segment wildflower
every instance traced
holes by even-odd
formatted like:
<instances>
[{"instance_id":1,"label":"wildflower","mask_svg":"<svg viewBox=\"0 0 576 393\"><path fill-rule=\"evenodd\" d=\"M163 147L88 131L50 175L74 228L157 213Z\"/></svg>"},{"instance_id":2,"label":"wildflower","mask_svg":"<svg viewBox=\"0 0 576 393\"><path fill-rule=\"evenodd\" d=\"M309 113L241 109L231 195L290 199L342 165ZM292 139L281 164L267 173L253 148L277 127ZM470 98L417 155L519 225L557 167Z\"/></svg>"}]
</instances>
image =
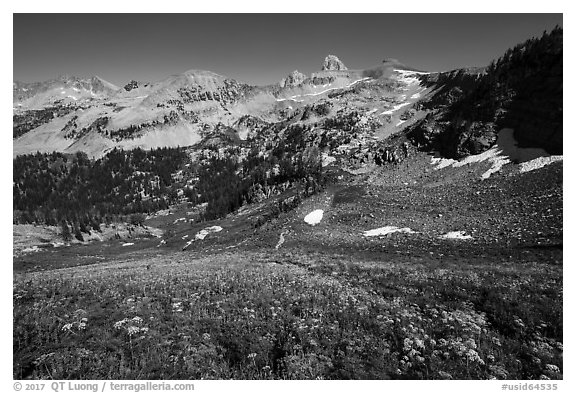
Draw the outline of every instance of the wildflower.
<instances>
[{"instance_id":1,"label":"wildflower","mask_svg":"<svg viewBox=\"0 0 576 393\"><path fill-rule=\"evenodd\" d=\"M135 334L139 333L140 329L138 327L130 326L127 328L127 332L129 336L135 335Z\"/></svg>"},{"instance_id":2,"label":"wildflower","mask_svg":"<svg viewBox=\"0 0 576 393\"><path fill-rule=\"evenodd\" d=\"M407 338L405 338L404 341L404 350L409 352L412 347L412 345L413 341L411 339Z\"/></svg>"},{"instance_id":3,"label":"wildflower","mask_svg":"<svg viewBox=\"0 0 576 393\"><path fill-rule=\"evenodd\" d=\"M539 379L542 380L550 380L550 378L548 376L544 375L540 375Z\"/></svg>"},{"instance_id":4,"label":"wildflower","mask_svg":"<svg viewBox=\"0 0 576 393\"><path fill-rule=\"evenodd\" d=\"M477 347L477 346L474 339L470 338L468 339L467 339L465 343L469 348L476 349Z\"/></svg>"},{"instance_id":5,"label":"wildflower","mask_svg":"<svg viewBox=\"0 0 576 393\"><path fill-rule=\"evenodd\" d=\"M255 353L251 353L246 357L249 359L253 359L258 355Z\"/></svg>"},{"instance_id":6,"label":"wildflower","mask_svg":"<svg viewBox=\"0 0 576 393\"><path fill-rule=\"evenodd\" d=\"M206 333L204 333L202 337L203 337L203 340L208 341L212 338L211 337L210 334Z\"/></svg>"},{"instance_id":7,"label":"wildflower","mask_svg":"<svg viewBox=\"0 0 576 393\"><path fill-rule=\"evenodd\" d=\"M557 350L563 351L563 344L560 342L556 342L556 347L559 349Z\"/></svg>"},{"instance_id":8,"label":"wildflower","mask_svg":"<svg viewBox=\"0 0 576 393\"><path fill-rule=\"evenodd\" d=\"M68 323L64 325L61 330L64 331L66 331L71 332L73 327L73 324L72 323Z\"/></svg>"},{"instance_id":9,"label":"wildflower","mask_svg":"<svg viewBox=\"0 0 576 393\"><path fill-rule=\"evenodd\" d=\"M424 343L421 339L417 338L415 340L414 338L414 343L416 348L423 348L425 347Z\"/></svg>"},{"instance_id":10,"label":"wildflower","mask_svg":"<svg viewBox=\"0 0 576 393\"><path fill-rule=\"evenodd\" d=\"M559 370L558 366L551 364L547 364L545 367L547 371L549 371L555 373L560 373L560 368Z\"/></svg>"},{"instance_id":11,"label":"wildflower","mask_svg":"<svg viewBox=\"0 0 576 393\"><path fill-rule=\"evenodd\" d=\"M118 321L113 325L115 329L121 329L123 326L127 321L128 320L124 319L120 321Z\"/></svg>"}]
</instances>

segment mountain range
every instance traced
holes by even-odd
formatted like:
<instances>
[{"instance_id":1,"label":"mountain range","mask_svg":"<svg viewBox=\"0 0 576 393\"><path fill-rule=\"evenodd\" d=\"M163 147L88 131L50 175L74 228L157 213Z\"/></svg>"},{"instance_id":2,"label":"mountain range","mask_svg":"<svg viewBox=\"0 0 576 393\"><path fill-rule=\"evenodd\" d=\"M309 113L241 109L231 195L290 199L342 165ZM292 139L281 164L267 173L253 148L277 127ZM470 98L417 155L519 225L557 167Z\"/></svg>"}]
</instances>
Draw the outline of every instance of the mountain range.
<instances>
[{"instance_id":1,"label":"mountain range","mask_svg":"<svg viewBox=\"0 0 576 393\"><path fill-rule=\"evenodd\" d=\"M557 29L539 39L533 39L521 44L487 67L470 68L443 72L424 72L405 65L395 59L384 59L380 65L358 70L349 70L337 56L328 55L317 71L308 76L295 70L276 84L265 86L254 86L209 71L191 70L155 82L131 81L120 88L96 76L86 79L66 75L45 82L13 83L13 155L57 151L71 153L82 151L93 157L101 157L115 147L126 149L186 146L195 145L225 128L240 140L255 136L256 130L246 127L246 122L280 126L295 123L307 124L326 129L324 122L356 112L372 127L371 139L382 141L403 130L415 144L426 144L448 157L459 158L487 150L496 142L497 129L505 127L515 128L515 138L527 147L541 147L554 155L562 152L561 94L562 90L562 30ZM328 109L319 114L316 104ZM535 124L530 118L539 118ZM483 112L475 111L480 106Z\"/></svg>"},{"instance_id":2,"label":"mountain range","mask_svg":"<svg viewBox=\"0 0 576 393\"><path fill-rule=\"evenodd\" d=\"M385 121L378 135L385 136L397 132L401 109L413 105L433 89L421 87L417 77L426 73L416 71L394 60L387 60L378 66L362 70L350 70L335 56L329 54L321 66L321 70L308 76L295 71L273 86L252 86L209 71L191 70L154 82L130 81L121 89L98 77L85 79L69 76L62 76L50 81L35 83L15 82L13 86L14 109L14 155L29 153L58 151L67 152L83 151L94 157L101 156L114 147L131 148L135 147L150 148L164 146L185 146L197 143L221 124L235 129L242 128L242 119L248 116L269 123L283 122L308 106L321 101L329 101L336 104L336 111L352 108L369 113L374 120ZM245 139L248 135L238 130L239 139Z\"/></svg>"}]
</instances>

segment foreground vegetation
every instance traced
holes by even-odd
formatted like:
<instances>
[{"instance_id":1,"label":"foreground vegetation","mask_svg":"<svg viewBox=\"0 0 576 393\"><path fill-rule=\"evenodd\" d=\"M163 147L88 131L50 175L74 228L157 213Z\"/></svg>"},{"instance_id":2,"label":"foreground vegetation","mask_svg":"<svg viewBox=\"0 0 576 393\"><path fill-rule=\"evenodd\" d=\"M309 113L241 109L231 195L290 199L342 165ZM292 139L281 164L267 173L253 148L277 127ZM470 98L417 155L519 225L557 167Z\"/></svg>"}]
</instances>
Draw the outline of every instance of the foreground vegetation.
<instances>
[{"instance_id":1,"label":"foreground vegetation","mask_svg":"<svg viewBox=\"0 0 576 393\"><path fill-rule=\"evenodd\" d=\"M191 254L181 253L40 273L15 275L14 288L14 378L71 379L348 379L521 379L562 379L562 266L532 263L523 264L457 260L442 261L379 258L364 260L358 256L286 253L230 253L194 258Z\"/></svg>"}]
</instances>

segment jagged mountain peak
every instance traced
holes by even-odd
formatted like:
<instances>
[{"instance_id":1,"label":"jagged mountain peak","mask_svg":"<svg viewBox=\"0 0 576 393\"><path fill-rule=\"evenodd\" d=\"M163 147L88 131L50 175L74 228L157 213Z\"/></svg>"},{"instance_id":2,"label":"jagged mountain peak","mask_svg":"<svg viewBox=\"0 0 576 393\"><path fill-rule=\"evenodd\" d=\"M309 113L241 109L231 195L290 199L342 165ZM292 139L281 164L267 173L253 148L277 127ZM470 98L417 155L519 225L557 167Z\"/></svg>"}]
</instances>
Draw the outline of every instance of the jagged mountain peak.
<instances>
[{"instance_id":1,"label":"jagged mountain peak","mask_svg":"<svg viewBox=\"0 0 576 393\"><path fill-rule=\"evenodd\" d=\"M302 73L297 70L293 70L286 78L283 78L280 82L280 87L292 87L300 85L307 77L306 75Z\"/></svg>"},{"instance_id":2,"label":"jagged mountain peak","mask_svg":"<svg viewBox=\"0 0 576 393\"><path fill-rule=\"evenodd\" d=\"M322 67L322 71L347 70L349 69L344 65L344 64L337 56L329 54L324 60Z\"/></svg>"}]
</instances>

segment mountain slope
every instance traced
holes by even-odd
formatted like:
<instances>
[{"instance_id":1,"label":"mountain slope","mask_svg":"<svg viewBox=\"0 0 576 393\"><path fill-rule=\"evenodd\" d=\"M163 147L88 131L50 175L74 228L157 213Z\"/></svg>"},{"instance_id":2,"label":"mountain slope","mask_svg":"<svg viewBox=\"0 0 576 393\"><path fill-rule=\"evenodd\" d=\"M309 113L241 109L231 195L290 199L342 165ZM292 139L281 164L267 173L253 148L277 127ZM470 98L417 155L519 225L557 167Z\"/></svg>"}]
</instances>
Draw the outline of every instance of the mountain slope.
<instances>
[{"instance_id":1,"label":"mountain slope","mask_svg":"<svg viewBox=\"0 0 576 393\"><path fill-rule=\"evenodd\" d=\"M131 82L121 89L111 90L110 86L93 77L93 85L86 86L77 78L69 77L57 82L53 81L26 92L22 97L23 85L15 84L16 107L14 113L14 155L38 152L60 151L69 152L84 151L97 158L113 147L131 148L136 147L151 148L163 146L183 146L196 143L220 124L232 126L245 116L253 116L265 122L273 123L293 118L296 113L307 111L306 106L325 100L335 103L335 112L341 109L348 111L357 106L359 111L394 111L400 105L406 106L416 101L415 96L409 100L404 92L416 86L414 77L406 79L405 67L398 63L387 62L380 66L366 70L348 70L340 60L332 65L330 56L323 66L324 70L314 73L309 77L294 73L278 85L258 87L245 84L208 71L190 70L154 83ZM393 133L400 120L393 118L394 126L389 127L387 134ZM383 104L369 105L376 95Z\"/></svg>"}]
</instances>

